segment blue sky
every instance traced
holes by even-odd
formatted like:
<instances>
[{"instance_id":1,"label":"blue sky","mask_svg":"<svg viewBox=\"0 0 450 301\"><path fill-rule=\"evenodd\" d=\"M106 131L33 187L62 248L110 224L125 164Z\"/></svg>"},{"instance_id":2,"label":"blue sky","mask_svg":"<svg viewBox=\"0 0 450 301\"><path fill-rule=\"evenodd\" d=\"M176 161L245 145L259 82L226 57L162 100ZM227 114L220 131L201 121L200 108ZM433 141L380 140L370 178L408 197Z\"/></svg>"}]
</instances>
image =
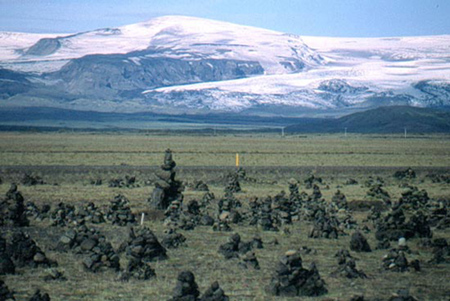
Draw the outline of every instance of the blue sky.
<instances>
[{"instance_id":1,"label":"blue sky","mask_svg":"<svg viewBox=\"0 0 450 301\"><path fill-rule=\"evenodd\" d=\"M125 1L107 0L0 0L0 31L10 31L60 33L78 32L108 27L113 27L145 21L154 17L165 15L184 15L200 17L271 29L301 35L364 37L430 35L450 34L450 0L259 0L211 0L207 1L193 0L131 0Z\"/></svg>"}]
</instances>

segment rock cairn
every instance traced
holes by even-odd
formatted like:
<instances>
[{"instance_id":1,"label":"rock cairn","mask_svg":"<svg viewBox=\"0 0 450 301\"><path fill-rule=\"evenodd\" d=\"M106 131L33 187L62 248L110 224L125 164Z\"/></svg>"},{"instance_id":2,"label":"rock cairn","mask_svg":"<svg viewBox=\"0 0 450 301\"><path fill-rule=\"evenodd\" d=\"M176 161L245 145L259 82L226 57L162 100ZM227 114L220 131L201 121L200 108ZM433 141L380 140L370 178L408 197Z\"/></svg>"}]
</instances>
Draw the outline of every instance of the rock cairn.
<instances>
[{"instance_id":1,"label":"rock cairn","mask_svg":"<svg viewBox=\"0 0 450 301\"><path fill-rule=\"evenodd\" d=\"M394 176L394 178L401 180L405 179L408 180L415 179L416 177L416 173L413 169L409 168L405 170L396 171L393 176Z\"/></svg>"},{"instance_id":2,"label":"rock cairn","mask_svg":"<svg viewBox=\"0 0 450 301\"><path fill-rule=\"evenodd\" d=\"M0 226L24 227L29 225L29 221L27 216L24 203L24 199L22 195L18 190L17 184L11 184L10 188L7 192L4 200L0 201Z\"/></svg>"},{"instance_id":3,"label":"rock cairn","mask_svg":"<svg viewBox=\"0 0 450 301\"><path fill-rule=\"evenodd\" d=\"M229 301L229 298L222 289L217 281L216 281L211 284L211 285L204 293L200 299L200 301Z\"/></svg>"},{"instance_id":4,"label":"rock cairn","mask_svg":"<svg viewBox=\"0 0 450 301\"><path fill-rule=\"evenodd\" d=\"M322 184L323 180L321 179L323 178L317 177L314 175L310 175L306 180L305 178L304 183L306 187L306 189L310 189L314 187L312 186L315 184Z\"/></svg>"},{"instance_id":5,"label":"rock cairn","mask_svg":"<svg viewBox=\"0 0 450 301\"><path fill-rule=\"evenodd\" d=\"M333 271L332 276L339 276L352 279L355 278L367 278L367 275L363 272L357 269L355 260L353 258L347 250L339 250L336 254L335 257L339 258L338 259L338 268L334 273Z\"/></svg>"},{"instance_id":6,"label":"rock cairn","mask_svg":"<svg viewBox=\"0 0 450 301\"><path fill-rule=\"evenodd\" d=\"M430 199L426 190L422 189L423 190L420 190L416 187L412 186L408 186L408 189L404 192L403 192L401 197L399 201L399 203L403 208L408 209L419 210L417 209L423 208L427 205Z\"/></svg>"},{"instance_id":7,"label":"rock cairn","mask_svg":"<svg viewBox=\"0 0 450 301\"><path fill-rule=\"evenodd\" d=\"M63 227L69 225L67 224L72 224L77 220L75 212L76 211L74 206L61 202L59 203L58 203L55 209L50 212L50 216L51 226L59 226Z\"/></svg>"},{"instance_id":8,"label":"rock cairn","mask_svg":"<svg viewBox=\"0 0 450 301\"><path fill-rule=\"evenodd\" d=\"M81 220L84 222L89 222L94 224L98 224L105 223L106 221L104 217L104 215L100 210L93 202L89 202L89 203L85 205L78 208L76 213L77 219Z\"/></svg>"},{"instance_id":9,"label":"rock cairn","mask_svg":"<svg viewBox=\"0 0 450 301\"><path fill-rule=\"evenodd\" d=\"M198 286L195 280L195 277L193 273L189 271L184 271L178 274L177 283L173 292L173 297L169 300L174 301L194 301L198 300L200 293L198 289Z\"/></svg>"},{"instance_id":10,"label":"rock cairn","mask_svg":"<svg viewBox=\"0 0 450 301\"><path fill-rule=\"evenodd\" d=\"M122 195L117 195L110 203L108 211L106 215L107 219L112 222L113 225L123 226L132 225L137 223L135 215L131 212L129 199Z\"/></svg>"},{"instance_id":11,"label":"rock cairn","mask_svg":"<svg viewBox=\"0 0 450 301\"><path fill-rule=\"evenodd\" d=\"M174 170L176 163L172 157L172 152L169 148L165 151L164 162L161 167L161 171L157 172L156 175L158 179L155 183L155 187L151 196L148 201L149 201L151 207L155 209L160 209L164 210L175 200L182 202L183 198L182 191L182 182L175 180L176 174Z\"/></svg>"},{"instance_id":12,"label":"rock cairn","mask_svg":"<svg viewBox=\"0 0 450 301\"><path fill-rule=\"evenodd\" d=\"M130 176L126 175L125 178L119 178L111 179L109 182L108 187L113 188L122 188L126 187L127 188L132 188L139 187L141 186L137 183L136 178L135 176Z\"/></svg>"},{"instance_id":13,"label":"rock cairn","mask_svg":"<svg viewBox=\"0 0 450 301\"><path fill-rule=\"evenodd\" d=\"M272 199L269 195L269 197L265 198L260 205L260 209L258 219L258 224L262 231L278 231L277 222L275 215L272 210Z\"/></svg>"},{"instance_id":14,"label":"rock cairn","mask_svg":"<svg viewBox=\"0 0 450 301\"><path fill-rule=\"evenodd\" d=\"M15 298L13 292L9 290L8 286L5 283L1 278L0 280L0 300L4 300L6 301L11 300L15 300Z\"/></svg>"},{"instance_id":15,"label":"rock cairn","mask_svg":"<svg viewBox=\"0 0 450 301\"><path fill-rule=\"evenodd\" d=\"M388 301L417 301L419 300L410 295L409 289L400 289L389 298Z\"/></svg>"},{"instance_id":16,"label":"rock cairn","mask_svg":"<svg viewBox=\"0 0 450 301\"><path fill-rule=\"evenodd\" d=\"M20 182L24 185L27 186L41 185L45 184L45 183L41 177L37 176L33 176L28 174L24 174Z\"/></svg>"},{"instance_id":17,"label":"rock cairn","mask_svg":"<svg viewBox=\"0 0 450 301\"><path fill-rule=\"evenodd\" d=\"M366 199L371 200L379 200L383 201L387 206L391 205L391 199L389 193L382 188L383 185L381 184L376 184L372 185L366 195Z\"/></svg>"},{"instance_id":18,"label":"rock cairn","mask_svg":"<svg viewBox=\"0 0 450 301\"><path fill-rule=\"evenodd\" d=\"M361 252L370 252L372 251L370 246L367 240L361 232L357 231L358 232L353 233L351 237L350 244L350 248L352 251Z\"/></svg>"},{"instance_id":19,"label":"rock cairn","mask_svg":"<svg viewBox=\"0 0 450 301\"><path fill-rule=\"evenodd\" d=\"M224 193L237 193L241 191L241 188L239 180L239 176L237 172L233 173L231 173L227 175L226 179L227 183L224 191L226 192Z\"/></svg>"},{"instance_id":20,"label":"rock cairn","mask_svg":"<svg viewBox=\"0 0 450 301\"><path fill-rule=\"evenodd\" d=\"M337 191L332 198L332 204L334 204L335 205L337 209L348 209L348 203L345 195L339 190L337 190Z\"/></svg>"},{"instance_id":21,"label":"rock cairn","mask_svg":"<svg viewBox=\"0 0 450 301\"><path fill-rule=\"evenodd\" d=\"M291 250L285 253L278 264L274 275L267 289L268 293L275 296L291 297L300 296L319 296L327 293L327 289L325 287L325 282L321 278L317 269L314 263L311 266L309 270L304 268L303 269L301 255L296 251Z\"/></svg>"},{"instance_id":22,"label":"rock cairn","mask_svg":"<svg viewBox=\"0 0 450 301\"><path fill-rule=\"evenodd\" d=\"M0 275L14 274L15 272L15 266L10 256L7 252L7 246L6 239L4 239L1 235L0 238Z\"/></svg>"},{"instance_id":23,"label":"rock cairn","mask_svg":"<svg viewBox=\"0 0 450 301\"><path fill-rule=\"evenodd\" d=\"M185 245L186 237L180 233L179 233L174 229L170 228L170 229L165 230L165 234L161 241L162 246L163 246L168 249L174 249L179 247L180 246Z\"/></svg>"},{"instance_id":24,"label":"rock cairn","mask_svg":"<svg viewBox=\"0 0 450 301\"><path fill-rule=\"evenodd\" d=\"M14 262L16 266L21 267L25 266L36 267L40 266L47 267L57 266L57 263L47 258L45 254L31 237L23 232L17 232L12 235L11 243L7 245L7 253L9 253Z\"/></svg>"},{"instance_id":25,"label":"rock cairn","mask_svg":"<svg viewBox=\"0 0 450 301\"><path fill-rule=\"evenodd\" d=\"M192 190L194 191L198 191L209 192L209 189L208 185L204 182L200 180L201 181L195 181L192 185Z\"/></svg>"},{"instance_id":26,"label":"rock cairn","mask_svg":"<svg viewBox=\"0 0 450 301\"><path fill-rule=\"evenodd\" d=\"M155 270L151 268L150 264L142 261L142 260L132 257L129 261L125 270L121 272L119 276L119 280L124 281L128 281L132 278L138 280L148 280L153 278L157 276L156 275Z\"/></svg>"},{"instance_id":27,"label":"rock cairn","mask_svg":"<svg viewBox=\"0 0 450 301\"><path fill-rule=\"evenodd\" d=\"M49 301L51 300L49 294L47 293L41 293L41 292L38 288L33 295L29 300L30 301Z\"/></svg>"},{"instance_id":28,"label":"rock cairn","mask_svg":"<svg viewBox=\"0 0 450 301\"><path fill-rule=\"evenodd\" d=\"M241 259L243 260L238 264L242 267L246 269L252 268L253 269L258 270L260 269L259 262L254 252L247 252Z\"/></svg>"},{"instance_id":29,"label":"rock cairn","mask_svg":"<svg viewBox=\"0 0 450 301\"><path fill-rule=\"evenodd\" d=\"M413 270L420 271L420 264L418 260L415 260L410 263L407 259L405 252L401 250L395 249L391 249L389 253L384 256L382 260L384 269L387 270L398 272L402 272L409 271L410 266L411 267L415 269Z\"/></svg>"},{"instance_id":30,"label":"rock cairn","mask_svg":"<svg viewBox=\"0 0 450 301\"><path fill-rule=\"evenodd\" d=\"M137 259L147 262L158 260L163 260L168 258L166 253L166 249L161 245L156 236L150 229L146 227L140 228L134 228L130 228L128 241L123 244L120 248L120 251L125 251L128 256Z\"/></svg>"},{"instance_id":31,"label":"rock cairn","mask_svg":"<svg viewBox=\"0 0 450 301\"><path fill-rule=\"evenodd\" d=\"M87 270L94 272L98 272L108 268L118 271L120 268L120 259L110 243L106 239L99 231L93 228L89 229L84 224L75 228L68 230L60 239L56 248L57 251L64 252L71 251L77 254L82 254L83 258L82 263Z\"/></svg>"},{"instance_id":32,"label":"rock cairn","mask_svg":"<svg viewBox=\"0 0 450 301\"><path fill-rule=\"evenodd\" d=\"M376 231L375 235L378 240L397 240L402 237L408 239L414 237L432 237L432 234L429 221L426 215L420 210L414 213L410 218L408 222L406 222L406 217L404 211L401 207L396 207L383 218L384 219L376 224Z\"/></svg>"}]
</instances>

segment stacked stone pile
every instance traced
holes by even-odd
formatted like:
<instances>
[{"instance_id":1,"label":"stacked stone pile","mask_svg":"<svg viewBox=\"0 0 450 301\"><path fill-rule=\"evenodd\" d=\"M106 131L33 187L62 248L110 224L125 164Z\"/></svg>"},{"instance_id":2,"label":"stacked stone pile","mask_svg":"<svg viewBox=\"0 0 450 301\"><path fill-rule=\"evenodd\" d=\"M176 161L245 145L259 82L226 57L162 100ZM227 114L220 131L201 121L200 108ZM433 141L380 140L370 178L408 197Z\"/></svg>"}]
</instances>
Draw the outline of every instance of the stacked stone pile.
<instances>
[{"instance_id":1,"label":"stacked stone pile","mask_svg":"<svg viewBox=\"0 0 450 301\"><path fill-rule=\"evenodd\" d=\"M113 269L118 271L120 267L120 259L110 243L106 239L99 231L93 228L89 229L84 224L73 229L67 231L60 239L56 248L56 250L65 252L70 251L74 252L76 254L82 254L83 258L82 262L86 269L96 273L107 268Z\"/></svg>"},{"instance_id":2,"label":"stacked stone pile","mask_svg":"<svg viewBox=\"0 0 450 301\"><path fill-rule=\"evenodd\" d=\"M29 300L30 301L49 301L51 300L49 294L47 293L41 293L41 292L38 288L33 295Z\"/></svg>"},{"instance_id":3,"label":"stacked stone pile","mask_svg":"<svg viewBox=\"0 0 450 301\"><path fill-rule=\"evenodd\" d=\"M339 276L352 279L357 278L367 278L367 276L364 272L357 269L356 267L356 263L354 259L347 250L341 250L334 256L338 258L338 269L334 272L331 274L334 276Z\"/></svg>"},{"instance_id":4,"label":"stacked stone pile","mask_svg":"<svg viewBox=\"0 0 450 301\"><path fill-rule=\"evenodd\" d=\"M327 293L327 289L325 287L325 283L321 277L314 263L311 266L309 270L304 268L303 269L301 255L296 251L288 251L281 259L276 268L275 272L269 285L267 288L268 293L275 296L291 297L302 296L319 296Z\"/></svg>"},{"instance_id":5,"label":"stacked stone pile","mask_svg":"<svg viewBox=\"0 0 450 301\"><path fill-rule=\"evenodd\" d=\"M211 285L204 293L200 299L200 301L229 301L229 298L222 289L217 281L216 281L211 284Z\"/></svg>"},{"instance_id":6,"label":"stacked stone pile","mask_svg":"<svg viewBox=\"0 0 450 301\"><path fill-rule=\"evenodd\" d=\"M198 289L198 286L195 280L195 277L193 273L189 271L184 271L179 274L177 278L177 282L175 288L173 292L173 297L169 300L174 301L194 301L199 300L200 293Z\"/></svg>"},{"instance_id":7,"label":"stacked stone pile","mask_svg":"<svg viewBox=\"0 0 450 301\"><path fill-rule=\"evenodd\" d=\"M130 229L128 241L120 247L120 251L124 250L128 256L137 259L147 262L158 260L162 260L167 259L166 249L161 245L156 236L148 227L144 227L142 228L132 228Z\"/></svg>"},{"instance_id":8,"label":"stacked stone pile","mask_svg":"<svg viewBox=\"0 0 450 301\"><path fill-rule=\"evenodd\" d=\"M129 261L125 270L120 273L119 278L122 281L128 281L132 278L138 280L148 280L153 278L157 276L156 275L155 270L151 268L150 264L142 261L142 260L132 257L131 257Z\"/></svg>"},{"instance_id":9,"label":"stacked stone pile","mask_svg":"<svg viewBox=\"0 0 450 301\"><path fill-rule=\"evenodd\" d=\"M177 248L180 246L185 245L186 237L180 233L178 233L175 229L169 228L171 229L166 230L164 236L161 241L162 246L163 246L168 249L172 249Z\"/></svg>"},{"instance_id":10,"label":"stacked stone pile","mask_svg":"<svg viewBox=\"0 0 450 301\"><path fill-rule=\"evenodd\" d=\"M15 266L12 260L10 255L7 252L7 244L6 239L4 239L1 235L0 237L0 275L13 274L15 273Z\"/></svg>"},{"instance_id":11,"label":"stacked stone pile","mask_svg":"<svg viewBox=\"0 0 450 301\"><path fill-rule=\"evenodd\" d=\"M384 256L382 260L383 262L383 268L387 270L398 272L404 272L409 271L411 267L416 271L420 271L420 264L418 260L413 261L410 263L407 259L406 254L404 251L397 249L391 249L389 253Z\"/></svg>"},{"instance_id":12,"label":"stacked stone pile","mask_svg":"<svg viewBox=\"0 0 450 301\"><path fill-rule=\"evenodd\" d=\"M33 176L28 174L24 174L20 182L24 185L27 186L41 185L45 184L45 183L42 178L41 178L38 176Z\"/></svg>"},{"instance_id":13,"label":"stacked stone pile","mask_svg":"<svg viewBox=\"0 0 450 301\"><path fill-rule=\"evenodd\" d=\"M231 173L227 175L226 179L227 183L225 189L225 193L237 193L241 191L241 188L239 180L239 175L236 173Z\"/></svg>"},{"instance_id":14,"label":"stacked stone pile","mask_svg":"<svg viewBox=\"0 0 450 301\"><path fill-rule=\"evenodd\" d=\"M353 233L351 237L350 244L350 248L352 251L361 252L370 252L372 251L370 246L367 240L361 232L357 231L358 232Z\"/></svg>"},{"instance_id":15,"label":"stacked stone pile","mask_svg":"<svg viewBox=\"0 0 450 301\"><path fill-rule=\"evenodd\" d=\"M136 224L136 219L135 215L131 212L129 200L125 196L121 195L117 195L110 203L108 211L106 215L107 219L112 222L113 225L125 226L129 225Z\"/></svg>"},{"instance_id":16,"label":"stacked stone pile","mask_svg":"<svg viewBox=\"0 0 450 301\"><path fill-rule=\"evenodd\" d=\"M75 212L76 211L74 206L61 202L59 203L58 203L55 209L50 212L50 217L51 225L54 226L59 226L63 227L73 223L78 220L77 219Z\"/></svg>"},{"instance_id":17,"label":"stacked stone pile","mask_svg":"<svg viewBox=\"0 0 450 301\"><path fill-rule=\"evenodd\" d=\"M22 195L18 190L18 186L12 183L10 188L7 192L4 199L0 201L0 226L2 227L6 226L19 227L24 227L29 225L29 220L28 220L24 203L24 199Z\"/></svg>"},{"instance_id":18,"label":"stacked stone pile","mask_svg":"<svg viewBox=\"0 0 450 301\"><path fill-rule=\"evenodd\" d=\"M126 175L125 178L119 178L111 179L109 182L108 186L112 188L122 188L126 187L127 188L131 188L140 187L136 180L136 177L134 176L130 176Z\"/></svg>"},{"instance_id":19,"label":"stacked stone pile","mask_svg":"<svg viewBox=\"0 0 450 301\"><path fill-rule=\"evenodd\" d=\"M164 162L161 167L161 171L157 172L156 175L158 179L155 183L155 187L149 200L150 206L155 209L159 209L166 210L170 203L176 200L182 202L183 198L182 191L183 191L182 182L175 180L176 174L174 170L176 163L172 157L172 152L169 148L165 151Z\"/></svg>"},{"instance_id":20,"label":"stacked stone pile","mask_svg":"<svg viewBox=\"0 0 450 301\"><path fill-rule=\"evenodd\" d=\"M413 169L409 168L405 170L396 171L394 174L394 178L401 180L405 179L408 180L415 179L416 177L416 173Z\"/></svg>"},{"instance_id":21,"label":"stacked stone pile","mask_svg":"<svg viewBox=\"0 0 450 301\"><path fill-rule=\"evenodd\" d=\"M15 300L14 294L8 287L2 279L0 279L0 300L8 301Z\"/></svg>"},{"instance_id":22,"label":"stacked stone pile","mask_svg":"<svg viewBox=\"0 0 450 301\"><path fill-rule=\"evenodd\" d=\"M21 267L25 266L36 267L40 266L45 267L49 267L56 266L57 263L47 258L45 254L41 249L31 237L23 232L17 232L12 235L11 243L6 245L6 251L11 257L17 267Z\"/></svg>"}]
</instances>

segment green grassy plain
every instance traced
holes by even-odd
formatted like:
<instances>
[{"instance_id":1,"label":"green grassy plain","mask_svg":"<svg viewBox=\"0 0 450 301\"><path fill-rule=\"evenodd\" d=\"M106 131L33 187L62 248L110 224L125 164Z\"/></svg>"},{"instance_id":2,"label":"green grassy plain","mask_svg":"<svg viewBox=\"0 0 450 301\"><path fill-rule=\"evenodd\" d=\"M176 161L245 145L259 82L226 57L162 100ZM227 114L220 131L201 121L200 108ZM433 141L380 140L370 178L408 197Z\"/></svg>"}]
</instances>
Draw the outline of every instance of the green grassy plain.
<instances>
[{"instance_id":1,"label":"green grassy plain","mask_svg":"<svg viewBox=\"0 0 450 301\"><path fill-rule=\"evenodd\" d=\"M403 182L392 177L395 170L410 166L423 169L409 184L428 191L431 198L450 198L450 184L433 183L425 176L434 170L450 173L450 136L416 136L405 139L399 136L337 135L276 136L250 134L219 136L119 134L65 133L0 133L0 175L4 180L0 187L0 196L7 191L12 177L10 173L43 168L39 174L48 184L33 186L18 186L27 201L34 201L38 206L63 202L77 205L92 201L101 207L106 206L119 192L130 200L133 213L149 212L147 200L153 188L143 183L152 177L146 173L136 173L139 188L109 188L107 183L110 178L125 176L119 167L126 164L131 171L135 167L161 165L165 148L172 148L180 172L177 177L187 184L198 178L206 181L217 200L225 194L223 176L234 165L235 153L241 154L241 164L249 169L246 175L257 180L240 182L244 192L236 194L246 208L250 198L277 194L282 190L288 191L288 179L292 177L300 182L300 190L312 194L303 183L309 171L323 178L324 182L320 187L324 198L329 201L338 188L352 201L364 199L368 188L363 185L369 176L382 176L386 183L385 188L395 202L401 195ZM291 234L281 232L265 232L255 227L234 224L232 232L225 233L215 232L209 227L198 227L193 231L180 231L187 239L187 246L168 251L169 260L151 263L158 277L148 281L117 282L117 274L110 271L94 274L83 269L79 255L55 252L52 247L66 228L50 227L48 221L32 221L31 227L25 229L51 259L57 260L68 281L64 282L45 282L42 277L49 272L45 269L19 268L17 275L2 276L8 286L15 291L17 300L27 300L37 288L49 293L53 300L168 300L175 286L177 274L183 270L193 270L202 293L216 279L232 300L295 300L287 298L276 298L265 293L264 288L269 282L279 257L287 250L308 246L316 251L302 256L305 267L315 261L330 293L319 298L302 298L302 300L349 300L353 294L364 294L367 300L386 300L400 288L410 288L411 294L420 300L447 300L450 295L449 275L450 263L431 265L426 262L432 257L431 250L420 246L420 238L407 241L413 253L407 255L409 260L418 259L422 262L422 272L395 273L383 270L381 260L388 250L375 250L370 253L351 253L357 260L357 267L365 272L370 278L352 280L330 276L337 267L335 253L341 248L349 249L350 235L335 240L307 238L312 223L301 221L288 226ZM261 271L241 269L236 259L226 261L217 251L220 244L224 243L233 232L239 233L244 241L259 234L265 243L264 249L255 251L261 266ZM127 228L103 224L98 227L116 248L127 238ZM145 225L152 229L159 238L163 236L165 227L160 219L154 218L145 220ZM54 174L52 169L44 169L49 165L57 165L63 170L72 166L83 166L83 172L72 171ZM185 200L200 199L204 193L193 191L187 187L184 193ZM434 238L450 238L448 231L433 229ZM368 212L355 212L354 216L361 225ZM374 250L376 242L373 231L365 235ZM89 180L103 178L103 184L99 186L90 185ZM213 173L205 169L188 168L197 166L217 167ZM344 185L348 178L357 179L359 185ZM287 173L282 171L281 166L295 167ZM122 254L121 263L123 268L128 259ZM95 170L93 166L104 166L110 169ZM279 245L266 244L276 238ZM259 171L252 171L251 167L260 167ZM300 171L305 165L313 168ZM215 202L211 209L216 211Z\"/></svg>"}]
</instances>

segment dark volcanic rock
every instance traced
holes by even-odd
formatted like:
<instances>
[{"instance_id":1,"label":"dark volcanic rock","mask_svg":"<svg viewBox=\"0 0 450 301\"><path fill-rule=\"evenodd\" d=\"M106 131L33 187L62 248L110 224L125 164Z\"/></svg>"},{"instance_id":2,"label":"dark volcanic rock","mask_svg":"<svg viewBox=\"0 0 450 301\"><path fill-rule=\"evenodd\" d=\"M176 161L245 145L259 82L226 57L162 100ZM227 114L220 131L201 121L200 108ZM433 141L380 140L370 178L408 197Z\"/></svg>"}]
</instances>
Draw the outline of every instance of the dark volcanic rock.
<instances>
[{"instance_id":1,"label":"dark volcanic rock","mask_svg":"<svg viewBox=\"0 0 450 301\"><path fill-rule=\"evenodd\" d=\"M151 207L155 209L161 209L166 210L170 203L176 200L181 203L183 199L182 190L183 190L182 183L175 179L176 173L174 170L176 164L172 157L172 151L169 149L165 150L164 163L161 167L161 171L155 174L159 179L155 183L155 187L150 198L149 197L148 201Z\"/></svg>"},{"instance_id":2,"label":"dark volcanic rock","mask_svg":"<svg viewBox=\"0 0 450 301\"><path fill-rule=\"evenodd\" d=\"M128 241L120 248L125 250L127 255L134 258L147 262L157 260L162 260L167 259L166 249L161 245L156 236L149 228L145 227L141 228L132 228L130 229Z\"/></svg>"},{"instance_id":3,"label":"dark volcanic rock","mask_svg":"<svg viewBox=\"0 0 450 301\"><path fill-rule=\"evenodd\" d=\"M35 267L42 266L47 267L56 266L57 263L48 259L43 251L39 248L35 242L29 235L22 232L15 232L10 243L7 248L7 251L11 256L13 260L18 267L28 266Z\"/></svg>"},{"instance_id":4,"label":"dark volcanic rock","mask_svg":"<svg viewBox=\"0 0 450 301\"><path fill-rule=\"evenodd\" d=\"M47 294L49 293L41 293L39 289L37 289L33 296L28 300L31 301L49 301L51 300L49 295Z\"/></svg>"},{"instance_id":5,"label":"dark volcanic rock","mask_svg":"<svg viewBox=\"0 0 450 301\"><path fill-rule=\"evenodd\" d=\"M372 251L371 248L366 239L361 232L357 231L351 236L350 245L350 249L357 252L370 252Z\"/></svg>"},{"instance_id":6,"label":"dark volcanic rock","mask_svg":"<svg viewBox=\"0 0 450 301\"><path fill-rule=\"evenodd\" d=\"M0 279L0 300L5 300L3 301L11 300L15 300L15 298L13 292L9 290L8 286L6 285L2 279Z\"/></svg>"},{"instance_id":7,"label":"dark volcanic rock","mask_svg":"<svg viewBox=\"0 0 450 301\"><path fill-rule=\"evenodd\" d=\"M132 257L129 262L125 271L121 272L119 279L122 281L128 281L132 278L138 280L148 280L152 278L156 277L156 275L155 270L151 268L150 264L142 261L143 260L137 259Z\"/></svg>"},{"instance_id":8,"label":"dark volcanic rock","mask_svg":"<svg viewBox=\"0 0 450 301\"><path fill-rule=\"evenodd\" d=\"M24 199L21 193L19 192L16 184L11 184L11 188L7 191L5 200L0 200L0 226L5 226L24 227L30 225L27 217L26 210L24 203Z\"/></svg>"},{"instance_id":9,"label":"dark volcanic rock","mask_svg":"<svg viewBox=\"0 0 450 301\"><path fill-rule=\"evenodd\" d=\"M227 301L230 299L229 298L220 287L219 283L216 280L205 292L200 299L200 301Z\"/></svg>"},{"instance_id":10,"label":"dark volcanic rock","mask_svg":"<svg viewBox=\"0 0 450 301\"><path fill-rule=\"evenodd\" d=\"M195 281L195 277L193 273L189 271L184 271L178 274L176 287L173 292L173 298L169 299L172 301L194 301L198 300L200 293L198 289L198 286Z\"/></svg>"},{"instance_id":11,"label":"dark volcanic rock","mask_svg":"<svg viewBox=\"0 0 450 301\"><path fill-rule=\"evenodd\" d=\"M115 225L123 226L132 225L137 223L135 215L131 212L129 199L122 195L117 195L114 200L110 202L110 206L106 215L108 220L109 220Z\"/></svg>"},{"instance_id":12,"label":"dark volcanic rock","mask_svg":"<svg viewBox=\"0 0 450 301\"><path fill-rule=\"evenodd\" d=\"M275 274L272 278L271 282L266 289L269 294L277 296L289 297L302 296L319 296L327 293L327 289L325 287L325 283L321 278L317 269L314 263L311 266L309 270L302 267L302 259L297 251L288 251L281 259L276 269Z\"/></svg>"}]
</instances>

